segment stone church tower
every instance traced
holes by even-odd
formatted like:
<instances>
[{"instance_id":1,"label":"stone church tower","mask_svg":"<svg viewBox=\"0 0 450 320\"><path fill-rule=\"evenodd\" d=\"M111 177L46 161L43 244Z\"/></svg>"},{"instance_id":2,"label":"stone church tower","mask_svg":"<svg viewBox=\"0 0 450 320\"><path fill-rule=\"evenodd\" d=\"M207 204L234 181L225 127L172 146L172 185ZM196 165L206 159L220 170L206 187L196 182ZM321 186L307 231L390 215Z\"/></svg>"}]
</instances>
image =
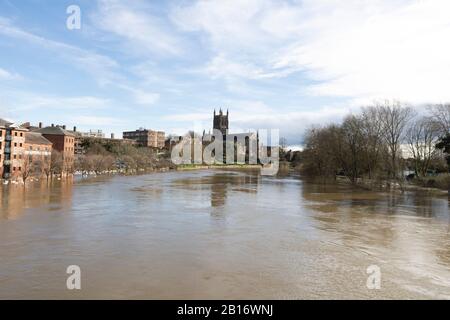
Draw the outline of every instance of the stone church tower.
<instances>
[{"instance_id":1,"label":"stone church tower","mask_svg":"<svg viewBox=\"0 0 450 320\"><path fill-rule=\"evenodd\" d=\"M220 108L219 114L216 115L216 111L214 109L214 117L213 124L213 128L221 131L223 135L227 135L228 133L229 125L228 116L229 114L227 109L227 112L225 116Z\"/></svg>"}]
</instances>

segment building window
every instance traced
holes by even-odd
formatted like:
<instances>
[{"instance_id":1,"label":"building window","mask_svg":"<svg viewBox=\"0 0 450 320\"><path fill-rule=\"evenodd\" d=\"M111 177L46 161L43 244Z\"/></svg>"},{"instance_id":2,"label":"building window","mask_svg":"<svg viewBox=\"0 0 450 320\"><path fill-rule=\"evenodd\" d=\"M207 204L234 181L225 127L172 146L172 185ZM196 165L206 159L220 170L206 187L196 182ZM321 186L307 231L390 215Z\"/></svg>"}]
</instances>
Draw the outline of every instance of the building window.
<instances>
[{"instance_id":1,"label":"building window","mask_svg":"<svg viewBox=\"0 0 450 320\"><path fill-rule=\"evenodd\" d=\"M13 159L17 159L17 155L15 153L13 156Z\"/></svg>"},{"instance_id":2,"label":"building window","mask_svg":"<svg viewBox=\"0 0 450 320\"><path fill-rule=\"evenodd\" d=\"M13 171L16 171L16 167L13 167Z\"/></svg>"},{"instance_id":3,"label":"building window","mask_svg":"<svg viewBox=\"0 0 450 320\"><path fill-rule=\"evenodd\" d=\"M21 171L21 167L20 168L19 166L18 171Z\"/></svg>"},{"instance_id":4,"label":"building window","mask_svg":"<svg viewBox=\"0 0 450 320\"><path fill-rule=\"evenodd\" d=\"M14 135L17 136L17 132L15 132Z\"/></svg>"},{"instance_id":5,"label":"building window","mask_svg":"<svg viewBox=\"0 0 450 320\"><path fill-rule=\"evenodd\" d=\"M18 145L21 147L24 145L21 143Z\"/></svg>"},{"instance_id":6,"label":"building window","mask_svg":"<svg viewBox=\"0 0 450 320\"><path fill-rule=\"evenodd\" d=\"M17 143L14 143L14 147L17 147Z\"/></svg>"},{"instance_id":7,"label":"building window","mask_svg":"<svg viewBox=\"0 0 450 320\"><path fill-rule=\"evenodd\" d=\"M19 155L19 159L22 159L22 155Z\"/></svg>"},{"instance_id":8,"label":"building window","mask_svg":"<svg viewBox=\"0 0 450 320\"><path fill-rule=\"evenodd\" d=\"M23 133L21 131L20 136L21 137L23 137Z\"/></svg>"}]
</instances>

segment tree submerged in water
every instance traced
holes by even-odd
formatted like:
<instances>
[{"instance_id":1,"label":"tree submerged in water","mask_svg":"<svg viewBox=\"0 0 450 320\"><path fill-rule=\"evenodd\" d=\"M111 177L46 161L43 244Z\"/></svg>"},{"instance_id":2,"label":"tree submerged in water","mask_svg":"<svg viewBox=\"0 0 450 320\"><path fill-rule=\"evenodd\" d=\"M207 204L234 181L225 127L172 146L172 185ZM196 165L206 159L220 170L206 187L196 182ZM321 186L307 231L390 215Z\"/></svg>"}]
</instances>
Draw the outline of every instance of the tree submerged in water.
<instances>
[{"instance_id":1,"label":"tree submerged in water","mask_svg":"<svg viewBox=\"0 0 450 320\"><path fill-rule=\"evenodd\" d=\"M449 166L450 168L450 133L448 133L448 134L440 139L436 146L437 148L443 150L443 151L446 155L446 159Z\"/></svg>"},{"instance_id":2,"label":"tree submerged in water","mask_svg":"<svg viewBox=\"0 0 450 320\"><path fill-rule=\"evenodd\" d=\"M300 169L303 175L313 177L322 177L336 179L340 176L348 179L351 183L371 187L399 187L403 190L407 181L420 185L429 186L435 185L447 189L446 181L450 180L447 174L450 163L450 134L448 128L450 128L450 105L440 106L430 106L428 114L419 114L411 107L398 102L387 101L363 108L361 113L347 115L342 123L332 124L322 127L316 127L307 132L304 143L305 147L302 153L302 163ZM448 155L445 159L439 148Z\"/></svg>"},{"instance_id":3,"label":"tree submerged in water","mask_svg":"<svg viewBox=\"0 0 450 320\"><path fill-rule=\"evenodd\" d=\"M446 154L446 158L449 169L450 167L450 133L448 133L443 137L441 138L439 142L436 146L439 149L444 150L442 151ZM450 196L450 183L449 181L448 187L449 193L449 198Z\"/></svg>"}]
</instances>

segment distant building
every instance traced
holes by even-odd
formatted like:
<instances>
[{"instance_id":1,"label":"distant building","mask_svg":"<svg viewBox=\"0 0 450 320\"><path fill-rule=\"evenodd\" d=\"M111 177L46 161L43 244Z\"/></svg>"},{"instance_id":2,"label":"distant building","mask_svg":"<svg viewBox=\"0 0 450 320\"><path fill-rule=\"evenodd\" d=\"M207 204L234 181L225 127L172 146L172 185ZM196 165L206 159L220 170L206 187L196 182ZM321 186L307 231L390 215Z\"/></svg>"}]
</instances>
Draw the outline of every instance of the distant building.
<instances>
[{"instance_id":1,"label":"distant building","mask_svg":"<svg viewBox=\"0 0 450 320\"><path fill-rule=\"evenodd\" d=\"M123 138L132 140L136 141L138 146L154 148L163 149L165 146L165 133L161 131L155 131L141 128L134 131L123 132Z\"/></svg>"},{"instance_id":2,"label":"distant building","mask_svg":"<svg viewBox=\"0 0 450 320\"><path fill-rule=\"evenodd\" d=\"M75 136L71 131L66 130L66 126L56 126L52 124L51 126L39 129L35 131L39 133L53 144L53 149L61 153L63 162L63 166L62 171L65 173L69 173L73 172L74 166L74 158L75 150L74 146L75 142Z\"/></svg>"},{"instance_id":3,"label":"distant building","mask_svg":"<svg viewBox=\"0 0 450 320\"><path fill-rule=\"evenodd\" d=\"M22 159L24 155L25 134L28 130L20 126L0 118L0 176L4 179L14 178L20 175L22 168Z\"/></svg>"},{"instance_id":4,"label":"distant building","mask_svg":"<svg viewBox=\"0 0 450 320\"><path fill-rule=\"evenodd\" d=\"M77 135L81 136L82 137L100 138L105 138L105 134L100 130L95 131L91 130L88 132L80 132L76 131L76 127L75 126L73 131L77 133Z\"/></svg>"},{"instance_id":5,"label":"distant building","mask_svg":"<svg viewBox=\"0 0 450 320\"><path fill-rule=\"evenodd\" d=\"M69 131L75 136L74 148L74 152L75 156L82 155L86 153L86 147L85 149L86 142L112 143L117 144L122 144L135 145L136 141L128 139L115 139L114 133L111 133L110 138L106 138L105 134L100 130L95 131L91 130L88 132L83 132L77 131L77 127L73 127L73 131Z\"/></svg>"}]
</instances>

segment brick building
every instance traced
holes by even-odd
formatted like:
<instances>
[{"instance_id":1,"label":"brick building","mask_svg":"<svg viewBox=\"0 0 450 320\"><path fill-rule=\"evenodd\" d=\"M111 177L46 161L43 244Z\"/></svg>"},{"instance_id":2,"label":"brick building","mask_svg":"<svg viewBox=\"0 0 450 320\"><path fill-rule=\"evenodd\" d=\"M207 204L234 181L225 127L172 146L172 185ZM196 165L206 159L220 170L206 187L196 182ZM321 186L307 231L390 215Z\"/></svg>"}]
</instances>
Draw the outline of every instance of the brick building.
<instances>
[{"instance_id":1,"label":"brick building","mask_svg":"<svg viewBox=\"0 0 450 320\"><path fill-rule=\"evenodd\" d=\"M42 169L44 167L50 167L52 148L52 143L47 139L40 133L36 132L26 132L25 137L24 152L27 159L23 159L29 163L39 163Z\"/></svg>"},{"instance_id":2,"label":"brick building","mask_svg":"<svg viewBox=\"0 0 450 320\"><path fill-rule=\"evenodd\" d=\"M75 149L74 145L75 141L75 136L71 131L66 130L66 126L56 126L52 124L51 126L39 129L34 132L42 134L42 136L48 140L52 143L52 149L61 153L63 163L62 167L62 171L67 174L73 172L74 168L74 155Z\"/></svg>"},{"instance_id":3,"label":"brick building","mask_svg":"<svg viewBox=\"0 0 450 320\"><path fill-rule=\"evenodd\" d=\"M22 159L24 155L25 134L28 130L22 127L0 118L0 176L4 179L16 178L20 175L22 168Z\"/></svg>"},{"instance_id":4,"label":"brick building","mask_svg":"<svg viewBox=\"0 0 450 320\"><path fill-rule=\"evenodd\" d=\"M133 131L123 132L123 138L132 140L136 141L138 146L156 148L163 149L165 145L165 133L161 131L148 130L143 128Z\"/></svg>"}]
</instances>

